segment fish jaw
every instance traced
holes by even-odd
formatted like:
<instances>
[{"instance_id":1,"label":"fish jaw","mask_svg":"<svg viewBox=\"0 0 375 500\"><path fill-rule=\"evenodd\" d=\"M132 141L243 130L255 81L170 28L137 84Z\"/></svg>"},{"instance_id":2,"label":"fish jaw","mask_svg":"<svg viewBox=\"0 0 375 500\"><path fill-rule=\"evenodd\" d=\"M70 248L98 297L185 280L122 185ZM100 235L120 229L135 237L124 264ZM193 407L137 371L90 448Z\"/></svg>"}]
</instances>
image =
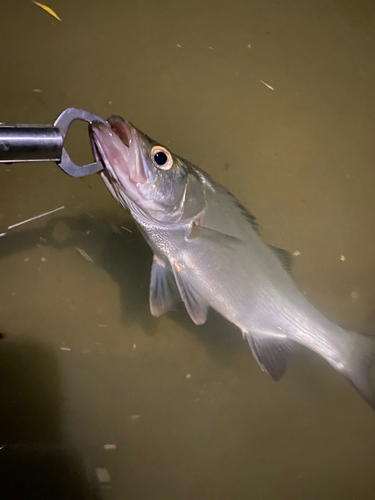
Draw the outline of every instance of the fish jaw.
<instances>
[{"instance_id":1,"label":"fish jaw","mask_svg":"<svg viewBox=\"0 0 375 500\"><path fill-rule=\"evenodd\" d=\"M115 185L120 187L123 193L137 203L142 202L143 197L140 188L148 181L147 166L137 142L137 132L130 124L121 118L115 116L108 119L108 124L104 124L99 122L93 122L90 128L90 134L93 144L94 151L97 157L103 162L105 169L103 170L102 175L107 185Z\"/></svg>"}]
</instances>

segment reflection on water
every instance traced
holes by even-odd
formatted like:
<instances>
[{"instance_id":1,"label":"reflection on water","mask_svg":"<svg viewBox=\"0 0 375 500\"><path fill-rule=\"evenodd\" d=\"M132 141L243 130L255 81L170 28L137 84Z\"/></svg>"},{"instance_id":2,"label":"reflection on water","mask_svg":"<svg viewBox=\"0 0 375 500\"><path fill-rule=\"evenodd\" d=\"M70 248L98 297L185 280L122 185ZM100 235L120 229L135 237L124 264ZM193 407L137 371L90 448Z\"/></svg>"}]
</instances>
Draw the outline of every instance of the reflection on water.
<instances>
[{"instance_id":1,"label":"reflection on water","mask_svg":"<svg viewBox=\"0 0 375 500\"><path fill-rule=\"evenodd\" d=\"M90 214L75 215L70 217L54 217L45 227L8 233L0 250L0 259L17 252L23 252L35 247L61 249L66 248L78 250L84 258L91 261L104 270L118 286L121 317L121 322L125 328L129 328L136 322L140 324L145 335L155 335L160 320L151 316L149 308L148 297L152 254L132 220L127 219L126 226L108 223L109 215L90 212ZM169 313L173 321L181 324L185 330L189 330L192 334L199 335L199 340L212 351L217 359L221 358L224 363L241 343L236 328L229 323L225 325L225 330L221 325L225 320L211 310L211 322L197 329L187 315L181 304L180 310ZM237 333L231 336L232 331Z\"/></svg>"},{"instance_id":2,"label":"reflection on water","mask_svg":"<svg viewBox=\"0 0 375 500\"><path fill-rule=\"evenodd\" d=\"M0 416L0 453L0 481L2 498L22 500L39 499L53 499L93 500L98 497L96 485L88 476L83 462L77 450L65 444L61 434L61 383L57 359L53 352L41 344L31 341L20 342L4 341L0 347L0 354L2 361L0 368L0 398L2 402L2 410Z\"/></svg>"},{"instance_id":3,"label":"reflection on water","mask_svg":"<svg viewBox=\"0 0 375 500\"><path fill-rule=\"evenodd\" d=\"M0 234L11 224L64 205L66 210L10 231L0 241L0 331L7 335L0 343L0 444L0 482L14 478L54 489L69 498L148 499L202 498L275 499L373 499L374 415L345 381L312 353L302 352L294 355L284 379L275 385L257 366L237 329L212 312L206 326L193 326L183 307L157 320L151 317L147 300L152 255L126 212L115 203L98 176L78 180L67 177L53 164L0 166ZM293 268L296 281L318 308L345 327L375 332L374 195L375 176L373 147L375 104L372 85L375 75L374 7L371 3L244 1L111 2L56 0L51 5L63 20L58 22L31 3L13 2L2 9L0 121L15 123L51 123L66 106L84 107L104 117L119 112L146 133L203 168L229 188L258 218L266 242L300 253ZM68 145L74 159L86 161L84 137L72 131Z\"/></svg>"}]
</instances>

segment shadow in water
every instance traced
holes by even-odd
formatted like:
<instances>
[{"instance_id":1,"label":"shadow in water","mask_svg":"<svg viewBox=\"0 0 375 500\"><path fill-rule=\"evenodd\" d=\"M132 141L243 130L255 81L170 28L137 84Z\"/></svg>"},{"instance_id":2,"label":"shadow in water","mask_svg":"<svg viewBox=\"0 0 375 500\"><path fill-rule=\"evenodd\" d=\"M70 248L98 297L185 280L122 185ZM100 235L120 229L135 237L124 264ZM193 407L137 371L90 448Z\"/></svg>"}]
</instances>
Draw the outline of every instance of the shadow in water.
<instances>
[{"instance_id":1,"label":"shadow in water","mask_svg":"<svg viewBox=\"0 0 375 500\"><path fill-rule=\"evenodd\" d=\"M140 233L130 215L125 213L121 221L113 221L113 215L101 212L68 217L55 217L42 228L21 230L7 234L1 241L0 250L0 258L39 245L57 248L75 247L85 251L99 267L104 269L119 286L120 291L122 322L126 327L137 321L147 335L154 335L158 329L159 320L151 316L148 299L152 253L149 247ZM168 313L170 317L188 331L197 336L218 363L227 364L238 349L242 348L243 342L239 330L214 311L210 311L207 323L198 327L194 325L181 304L178 310Z\"/></svg>"},{"instance_id":2,"label":"shadow in water","mask_svg":"<svg viewBox=\"0 0 375 500\"><path fill-rule=\"evenodd\" d=\"M61 398L59 369L57 360L53 353L43 345L33 342L13 342L6 339L0 341L0 399L1 403L0 420L0 496L2 500L66 500L93 500L98 498L96 489L88 478L82 459L73 449L63 446L60 432Z\"/></svg>"}]
</instances>

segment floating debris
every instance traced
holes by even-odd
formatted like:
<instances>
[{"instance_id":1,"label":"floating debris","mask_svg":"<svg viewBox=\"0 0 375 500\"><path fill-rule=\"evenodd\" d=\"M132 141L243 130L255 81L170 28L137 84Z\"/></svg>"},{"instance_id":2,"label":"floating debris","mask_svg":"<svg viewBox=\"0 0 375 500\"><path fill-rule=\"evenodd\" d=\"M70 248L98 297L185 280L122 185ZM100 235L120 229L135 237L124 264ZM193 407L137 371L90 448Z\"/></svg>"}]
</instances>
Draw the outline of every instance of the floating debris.
<instances>
[{"instance_id":1,"label":"floating debris","mask_svg":"<svg viewBox=\"0 0 375 500\"><path fill-rule=\"evenodd\" d=\"M98 479L100 483L110 483L111 481L110 475L107 469L103 468L96 468L96 474Z\"/></svg>"},{"instance_id":2,"label":"floating debris","mask_svg":"<svg viewBox=\"0 0 375 500\"><path fill-rule=\"evenodd\" d=\"M65 351L71 351L71 348L67 347L60 347L60 350Z\"/></svg>"},{"instance_id":3,"label":"floating debris","mask_svg":"<svg viewBox=\"0 0 375 500\"><path fill-rule=\"evenodd\" d=\"M33 1L33 3L49 14L56 19L60 21L62 21L60 17L58 16L56 12L49 7L45 5L34 0Z\"/></svg>"},{"instance_id":4,"label":"floating debris","mask_svg":"<svg viewBox=\"0 0 375 500\"><path fill-rule=\"evenodd\" d=\"M2 237L6 235L5 231L4 233L0 233L0 237Z\"/></svg>"},{"instance_id":5,"label":"floating debris","mask_svg":"<svg viewBox=\"0 0 375 500\"><path fill-rule=\"evenodd\" d=\"M185 378L188 379L192 378L191 377L191 374L189 373L188 373Z\"/></svg>"},{"instance_id":6,"label":"floating debris","mask_svg":"<svg viewBox=\"0 0 375 500\"><path fill-rule=\"evenodd\" d=\"M81 255L87 260L91 262L94 262L94 260L82 249L78 247L76 247L76 248Z\"/></svg>"},{"instance_id":7,"label":"floating debris","mask_svg":"<svg viewBox=\"0 0 375 500\"><path fill-rule=\"evenodd\" d=\"M251 44L248 44L247 47L249 49L251 49Z\"/></svg>"},{"instance_id":8,"label":"floating debris","mask_svg":"<svg viewBox=\"0 0 375 500\"><path fill-rule=\"evenodd\" d=\"M102 446L104 447L103 448L106 450L116 450L117 448L116 444L106 444Z\"/></svg>"},{"instance_id":9,"label":"floating debris","mask_svg":"<svg viewBox=\"0 0 375 500\"><path fill-rule=\"evenodd\" d=\"M351 292L350 296L353 302L356 302L357 301L359 297L359 293L355 291L354 291L352 292Z\"/></svg>"},{"instance_id":10,"label":"floating debris","mask_svg":"<svg viewBox=\"0 0 375 500\"><path fill-rule=\"evenodd\" d=\"M37 219L51 214L61 210L65 208L65 206L62 206L60 207L50 211L33 217L28 219L14 224L8 227L8 229L12 229L19 226L29 222ZM2 233L2 235L6 234L7 233Z\"/></svg>"},{"instance_id":11,"label":"floating debris","mask_svg":"<svg viewBox=\"0 0 375 500\"><path fill-rule=\"evenodd\" d=\"M24 262L29 262L30 258L31 257L26 257L24 260Z\"/></svg>"},{"instance_id":12,"label":"floating debris","mask_svg":"<svg viewBox=\"0 0 375 500\"><path fill-rule=\"evenodd\" d=\"M132 421L136 421L140 419L141 417L141 415L132 415L131 418Z\"/></svg>"},{"instance_id":13,"label":"floating debris","mask_svg":"<svg viewBox=\"0 0 375 500\"><path fill-rule=\"evenodd\" d=\"M296 256L297 257L301 255L301 254L302 253L297 250L293 252L293 256Z\"/></svg>"},{"instance_id":14,"label":"floating debris","mask_svg":"<svg viewBox=\"0 0 375 500\"><path fill-rule=\"evenodd\" d=\"M120 226L121 228L130 233L131 233L133 232L129 229L123 226Z\"/></svg>"},{"instance_id":15,"label":"floating debris","mask_svg":"<svg viewBox=\"0 0 375 500\"><path fill-rule=\"evenodd\" d=\"M340 255L340 261L344 262L346 259L347 258L343 255Z\"/></svg>"},{"instance_id":16,"label":"floating debris","mask_svg":"<svg viewBox=\"0 0 375 500\"><path fill-rule=\"evenodd\" d=\"M47 258L46 260L46 257L42 257L41 260L41 262L46 262Z\"/></svg>"},{"instance_id":17,"label":"floating debris","mask_svg":"<svg viewBox=\"0 0 375 500\"><path fill-rule=\"evenodd\" d=\"M262 80L260 80L261 83L269 89L273 91L275 90L273 87Z\"/></svg>"},{"instance_id":18,"label":"floating debris","mask_svg":"<svg viewBox=\"0 0 375 500\"><path fill-rule=\"evenodd\" d=\"M179 48L181 48L183 47L179 44L177 44L175 45Z\"/></svg>"},{"instance_id":19,"label":"floating debris","mask_svg":"<svg viewBox=\"0 0 375 500\"><path fill-rule=\"evenodd\" d=\"M210 50L214 50L213 47L209 46L208 49Z\"/></svg>"},{"instance_id":20,"label":"floating debris","mask_svg":"<svg viewBox=\"0 0 375 500\"><path fill-rule=\"evenodd\" d=\"M133 347L134 350L135 348L136 350L137 346L134 342Z\"/></svg>"},{"instance_id":21,"label":"floating debris","mask_svg":"<svg viewBox=\"0 0 375 500\"><path fill-rule=\"evenodd\" d=\"M41 93L42 91L43 90L36 88L34 88L31 90L35 93Z\"/></svg>"}]
</instances>

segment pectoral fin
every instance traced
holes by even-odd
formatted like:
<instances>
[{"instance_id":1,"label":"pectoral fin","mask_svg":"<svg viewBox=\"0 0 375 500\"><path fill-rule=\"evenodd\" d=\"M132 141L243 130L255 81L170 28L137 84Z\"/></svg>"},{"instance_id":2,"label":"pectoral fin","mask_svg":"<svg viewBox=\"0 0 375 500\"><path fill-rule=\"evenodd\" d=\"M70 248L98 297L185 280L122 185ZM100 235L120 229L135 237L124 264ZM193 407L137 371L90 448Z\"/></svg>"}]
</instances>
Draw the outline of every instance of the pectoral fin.
<instances>
[{"instance_id":1,"label":"pectoral fin","mask_svg":"<svg viewBox=\"0 0 375 500\"><path fill-rule=\"evenodd\" d=\"M195 324L200 325L204 324L207 318L208 308L209 307L207 303L195 289L193 284L190 281L179 268L178 266L174 265L173 270L174 277L181 297L184 303L188 313Z\"/></svg>"},{"instance_id":2,"label":"pectoral fin","mask_svg":"<svg viewBox=\"0 0 375 500\"><path fill-rule=\"evenodd\" d=\"M241 244L243 246L244 242L238 238L216 230L201 226L198 224L193 224L188 235L185 237L186 241L192 241L200 239L204 240L208 240L213 243L223 246L223 245L234 248L235 246Z\"/></svg>"},{"instance_id":3,"label":"pectoral fin","mask_svg":"<svg viewBox=\"0 0 375 500\"><path fill-rule=\"evenodd\" d=\"M268 372L275 381L278 381L283 375L286 369L288 354L293 345L293 341L285 340L282 338L269 337L257 334L245 334L254 356L256 359L262 370Z\"/></svg>"},{"instance_id":4,"label":"pectoral fin","mask_svg":"<svg viewBox=\"0 0 375 500\"><path fill-rule=\"evenodd\" d=\"M172 271L168 263L155 256L154 257L151 273L150 292L149 298L151 314L156 317L158 317L170 310L174 308L181 299L175 281Z\"/></svg>"}]
</instances>

